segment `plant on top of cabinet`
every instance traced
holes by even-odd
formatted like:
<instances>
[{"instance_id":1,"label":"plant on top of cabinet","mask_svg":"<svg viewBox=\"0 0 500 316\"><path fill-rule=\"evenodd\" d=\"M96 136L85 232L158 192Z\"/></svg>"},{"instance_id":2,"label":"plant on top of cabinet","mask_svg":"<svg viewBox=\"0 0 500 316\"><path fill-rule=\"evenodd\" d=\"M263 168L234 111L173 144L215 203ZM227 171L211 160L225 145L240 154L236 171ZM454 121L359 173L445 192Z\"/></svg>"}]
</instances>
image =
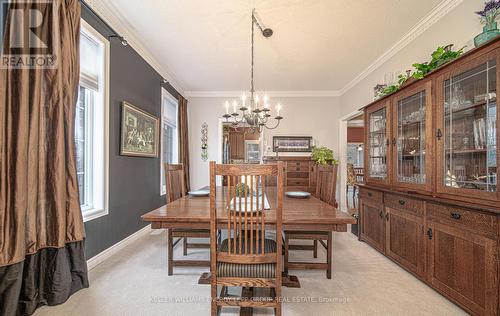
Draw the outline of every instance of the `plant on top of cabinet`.
<instances>
[{"instance_id":1,"label":"plant on top of cabinet","mask_svg":"<svg viewBox=\"0 0 500 316\"><path fill-rule=\"evenodd\" d=\"M317 164L322 165L326 165L330 163L330 162L333 164L337 164L338 162L333 156L333 150L328 148L324 146L318 147L313 145L312 150L312 158Z\"/></svg>"},{"instance_id":2,"label":"plant on top of cabinet","mask_svg":"<svg viewBox=\"0 0 500 316\"><path fill-rule=\"evenodd\" d=\"M500 1L496 0L492 0L485 3L485 7L482 11L474 12L480 16L480 20L483 25L483 32L474 38L474 43L476 47L477 47L485 43L498 36L500 32L497 27L497 19L500 14Z\"/></svg>"},{"instance_id":3,"label":"plant on top of cabinet","mask_svg":"<svg viewBox=\"0 0 500 316\"><path fill-rule=\"evenodd\" d=\"M457 51L452 51L453 44L450 44L446 46L440 46L431 54L432 58L430 62L418 63L413 64L413 66L417 71L413 73L412 77L416 79L421 79L425 77L428 73L449 62L461 56L465 47L465 46Z\"/></svg>"}]
</instances>

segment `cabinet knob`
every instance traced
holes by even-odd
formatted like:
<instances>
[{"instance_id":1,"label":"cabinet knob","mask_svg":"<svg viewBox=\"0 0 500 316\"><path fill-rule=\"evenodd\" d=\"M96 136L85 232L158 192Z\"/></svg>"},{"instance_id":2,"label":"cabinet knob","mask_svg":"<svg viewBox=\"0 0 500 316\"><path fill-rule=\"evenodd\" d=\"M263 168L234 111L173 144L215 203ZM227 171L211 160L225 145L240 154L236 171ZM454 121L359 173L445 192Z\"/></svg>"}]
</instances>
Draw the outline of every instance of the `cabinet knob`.
<instances>
[{"instance_id":1,"label":"cabinet knob","mask_svg":"<svg viewBox=\"0 0 500 316\"><path fill-rule=\"evenodd\" d=\"M370 192L369 192L366 194L370 197L372 197L372 193Z\"/></svg>"},{"instance_id":2,"label":"cabinet knob","mask_svg":"<svg viewBox=\"0 0 500 316\"><path fill-rule=\"evenodd\" d=\"M386 212L385 219L386 217L386 221L389 221L389 213Z\"/></svg>"},{"instance_id":3,"label":"cabinet knob","mask_svg":"<svg viewBox=\"0 0 500 316\"><path fill-rule=\"evenodd\" d=\"M381 218L383 218L383 211L380 211L379 216Z\"/></svg>"},{"instance_id":4,"label":"cabinet knob","mask_svg":"<svg viewBox=\"0 0 500 316\"><path fill-rule=\"evenodd\" d=\"M399 200L399 204L403 206L405 205L405 201L403 200Z\"/></svg>"},{"instance_id":5,"label":"cabinet knob","mask_svg":"<svg viewBox=\"0 0 500 316\"><path fill-rule=\"evenodd\" d=\"M450 215L452 216L450 217L456 220L462 219L461 218L461 214L454 212L453 211Z\"/></svg>"},{"instance_id":6,"label":"cabinet knob","mask_svg":"<svg viewBox=\"0 0 500 316\"><path fill-rule=\"evenodd\" d=\"M440 140L441 140L442 136L443 136L442 133L441 129L437 129L436 134L437 139Z\"/></svg>"}]
</instances>

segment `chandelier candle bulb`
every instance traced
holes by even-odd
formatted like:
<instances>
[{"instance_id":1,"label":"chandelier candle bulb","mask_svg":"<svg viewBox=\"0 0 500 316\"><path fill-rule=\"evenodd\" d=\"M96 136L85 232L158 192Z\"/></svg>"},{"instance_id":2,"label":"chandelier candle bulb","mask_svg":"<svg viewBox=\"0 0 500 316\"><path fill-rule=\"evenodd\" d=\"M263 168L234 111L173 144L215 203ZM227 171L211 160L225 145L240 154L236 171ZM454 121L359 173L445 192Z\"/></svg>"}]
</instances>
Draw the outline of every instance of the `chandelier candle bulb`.
<instances>
[{"instance_id":1,"label":"chandelier candle bulb","mask_svg":"<svg viewBox=\"0 0 500 316\"><path fill-rule=\"evenodd\" d=\"M277 106L277 116L279 117L280 116L281 104L278 103Z\"/></svg>"}]
</instances>

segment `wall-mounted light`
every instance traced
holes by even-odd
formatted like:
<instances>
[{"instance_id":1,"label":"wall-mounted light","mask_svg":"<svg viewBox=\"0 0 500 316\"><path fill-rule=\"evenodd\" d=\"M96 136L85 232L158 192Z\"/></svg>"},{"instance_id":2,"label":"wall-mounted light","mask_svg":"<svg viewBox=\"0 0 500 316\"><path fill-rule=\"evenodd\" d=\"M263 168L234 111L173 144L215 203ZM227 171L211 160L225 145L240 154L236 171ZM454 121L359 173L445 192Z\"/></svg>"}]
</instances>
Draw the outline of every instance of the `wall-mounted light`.
<instances>
[{"instance_id":1,"label":"wall-mounted light","mask_svg":"<svg viewBox=\"0 0 500 316\"><path fill-rule=\"evenodd\" d=\"M359 144L357 148L358 151L363 151L363 149L362 144Z\"/></svg>"},{"instance_id":2,"label":"wall-mounted light","mask_svg":"<svg viewBox=\"0 0 500 316\"><path fill-rule=\"evenodd\" d=\"M107 38L117 38L122 42L120 43L124 46L128 46L128 42L123 36L117 35L111 35Z\"/></svg>"}]
</instances>

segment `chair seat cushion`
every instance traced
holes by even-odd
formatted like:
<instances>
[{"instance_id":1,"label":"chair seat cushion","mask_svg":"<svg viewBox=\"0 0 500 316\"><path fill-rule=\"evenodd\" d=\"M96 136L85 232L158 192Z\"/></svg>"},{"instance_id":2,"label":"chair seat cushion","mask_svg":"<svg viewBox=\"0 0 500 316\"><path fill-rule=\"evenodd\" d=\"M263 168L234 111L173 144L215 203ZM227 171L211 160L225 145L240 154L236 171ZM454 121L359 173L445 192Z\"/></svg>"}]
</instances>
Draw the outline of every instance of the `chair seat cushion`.
<instances>
[{"instance_id":1,"label":"chair seat cushion","mask_svg":"<svg viewBox=\"0 0 500 316\"><path fill-rule=\"evenodd\" d=\"M245 264L222 262L217 262L217 277L228 277L251 278L276 278L276 263L254 264ZM275 241L270 239L264 239L264 253L276 253L277 246ZM228 252L228 241L226 238L219 247L219 252ZM239 251L239 239L237 238L232 240L231 247L236 246ZM254 240L254 253L256 253L256 243ZM259 241L258 251L260 254L261 244ZM241 250L245 253L244 249Z\"/></svg>"}]
</instances>

